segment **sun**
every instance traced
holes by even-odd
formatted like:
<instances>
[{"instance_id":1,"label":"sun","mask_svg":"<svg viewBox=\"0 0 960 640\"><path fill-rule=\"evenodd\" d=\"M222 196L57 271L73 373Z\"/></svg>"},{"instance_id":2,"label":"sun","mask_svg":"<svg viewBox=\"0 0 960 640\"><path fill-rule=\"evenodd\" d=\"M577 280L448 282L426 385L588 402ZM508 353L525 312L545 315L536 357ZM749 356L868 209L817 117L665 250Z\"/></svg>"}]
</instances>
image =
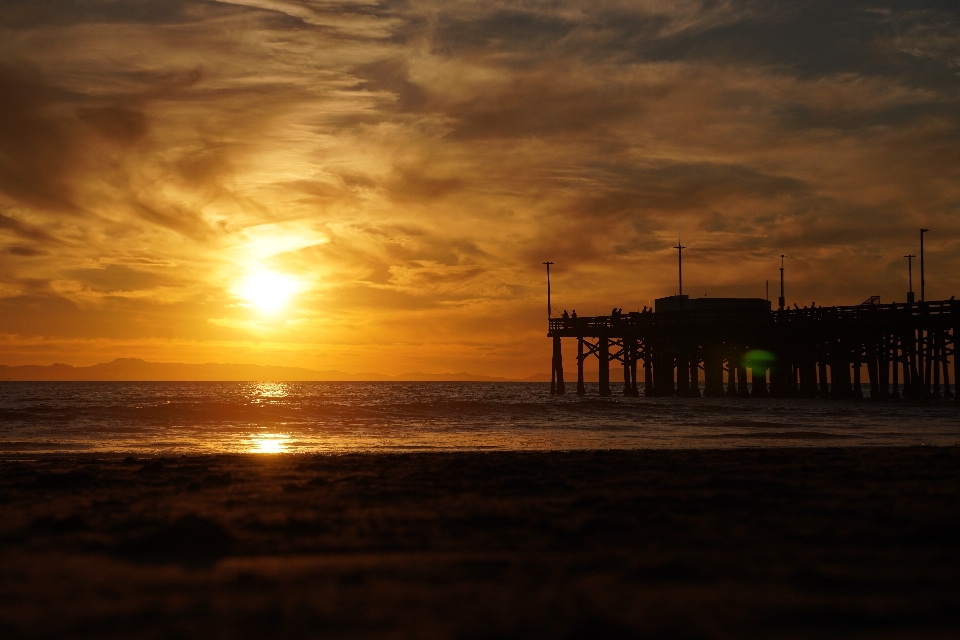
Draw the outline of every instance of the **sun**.
<instances>
[{"instance_id":1,"label":"sun","mask_svg":"<svg viewBox=\"0 0 960 640\"><path fill-rule=\"evenodd\" d=\"M293 296L301 290L301 284L297 279L291 276L267 270L260 270L250 274L239 283L236 288L237 294L263 313L275 313L287 306Z\"/></svg>"}]
</instances>

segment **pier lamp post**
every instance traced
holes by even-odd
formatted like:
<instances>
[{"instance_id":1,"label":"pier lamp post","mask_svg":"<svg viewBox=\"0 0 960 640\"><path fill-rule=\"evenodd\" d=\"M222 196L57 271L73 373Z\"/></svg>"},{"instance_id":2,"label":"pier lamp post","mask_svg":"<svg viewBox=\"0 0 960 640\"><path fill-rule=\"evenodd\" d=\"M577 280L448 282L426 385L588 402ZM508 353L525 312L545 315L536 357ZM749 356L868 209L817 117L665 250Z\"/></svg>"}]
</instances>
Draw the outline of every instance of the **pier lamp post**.
<instances>
[{"instance_id":1,"label":"pier lamp post","mask_svg":"<svg viewBox=\"0 0 960 640\"><path fill-rule=\"evenodd\" d=\"M561 336L558 334L553 334L553 351L551 369L550 395L565 395L565 387L563 375L561 341ZM550 278L550 267L554 262L547 261L543 263L546 267L547 271L548 336L551 332L550 321L552 318L552 308Z\"/></svg>"},{"instance_id":2,"label":"pier lamp post","mask_svg":"<svg viewBox=\"0 0 960 640\"><path fill-rule=\"evenodd\" d=\"M912 286L912 259L917 256L910 254L902 257L908 258L908 267L909 289L907 296L907 302L912 304L915 300L915 298Z\"/></svg>"},{"instance_id":3,"label":"pier lamp post","mask_svg":"<svg viewBox=\"0 0 960 640\"><path fill-rule=\"evenodd\" d=\"M678 262L679 284L679 293L678 295L682 296L682 250L686 247L678 243L678 245L672 248L678 249Z\"/></svg>"},{"instance_id":4,"label":"pier lamp post","mask_svg":"<svg viewBox=\"0 0 960 640\"><path fill-rule=\"evenodd\" d=\"M551 296L550 273L550 265L555 263L548 261L541 264L546 265L547 280L548 316L548 321L552 316Z\"/></svg>"},{"instance_id":5,"label":"pier lamp post","mask_svg":"<svg viewBox=\"0 0 960 640\"><path fill-rule=\"evenodd\" d=\"M929 229L920 228L920 276L921 298L921 302L925 302L925 282L924 259L924 233L929 232Z\"/></svg>"},{"instance_id":6,"label":"pier lamp post","mask_svg":"<svg viewBox=\"0 0 960 640\"><path fill-rule=\"evenodd\" d=\"M781 253L780 282L780 295L778 301L779 310L783 310L785 307L784 277L784 257L789 257Z\"/></svg>"}]
</instances>

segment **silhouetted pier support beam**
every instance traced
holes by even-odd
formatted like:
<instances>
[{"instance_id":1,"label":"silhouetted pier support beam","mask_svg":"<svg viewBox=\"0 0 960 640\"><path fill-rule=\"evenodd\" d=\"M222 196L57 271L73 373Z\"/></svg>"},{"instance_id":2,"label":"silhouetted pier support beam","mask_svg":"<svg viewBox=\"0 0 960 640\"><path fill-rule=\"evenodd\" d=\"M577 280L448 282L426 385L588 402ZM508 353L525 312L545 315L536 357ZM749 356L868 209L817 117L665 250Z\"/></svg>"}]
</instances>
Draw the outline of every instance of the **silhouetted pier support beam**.
<instances>
[{"instance_id":1,"label":"silhouetted pier support beam","mask_svg":"<svg viewBox=\"0 0 960 640\"><path fill-rule=\"evenodd\" d=\"M850 375L850 364L841 360L840 362L834 362L831 366L831 397L836 398L848 398L853 396Z\"/></svg>"},{"instance_id":2,"label":"silhouetted pier support beam","mask_svg":"<svg viewBox=\"0 0 960 640\"><path fill-rule=\"evenodd\" d=\"M944 391L943 395L944 399L954 399L954 393L951 388L949 369L949 361L945 358L943 362Z\"/></svg>"},{"instance_id":3,"label":"silhouetted pier support beam","mask_svg":"<svg viewBox=\"0 0 960 640\"><path fill-rule=\"evenodd\" d=\"M561 340L560 336L554 336L553 341L552 373L551 376L551 394L556 395L565 395L565 387L563 373L562 359Z\"/></svg>"},{"instance_id":4,"label":"silhouetted pier support beam","mask_svg":"<svg viewBox=\"0 0 960 640\"><path fill-rule=\"evenodd\" d=\"M661 397L672 396L674 393L674 359L661 350L656 350L654 357L653 369L654 387L654 395Z\"/></svg>"},{"instance_id":5,"label":"silhouetted pier support beam","mask_svg":"<svg viewBox=\"0 0 960 640\"><path fill-rule=\"evenodd\" d=\"M737 397L736 374L736 369L735 358L731 357L728 361L728 365L727 369L728 373L727 387L725 395L728 397Z\"/></svg>"},{"instance_id":6,"label":"silhouetted pier support beam","mask_svg":"<svg viewBox=\"0 0 960 640\"><path fill-rule=\"evenodd\" d=\"M746 374L747 368L742 364L738 364L736 370L737 374L738 394L739 397L744 398L750 397L750 393Z\"/></svg>"},{"instance_id":7,"label":"silhouetted pier support beam","mask_svg":"<svg viewBox=\"0 0 960 640\"><path fill-rule=\"evenodd\" d=\"M721 397L724 395L723 384L723 361L721 356L714 351L704 352L704 397Z\"/></svg>"},{"instance_id":8,"label":"silhouetted pier support beam","mask_svg":"<svg viewBox=\"0 0 960 640\"><path fill-rule=\"evenodd\" d=\"M576 394L579 396L585 395L584 372L584 340L582 336L578 336L577 370L577 375L578 373Z\"/></svg>"},{"instance_id":9,"label":"silhouetted pier support beam","mask_svg":"<svg viewBox=\"0 0 960 640\"><path fill-rule=\"evenodd\" d=\"M900 365L899 346L898 340L895 335L892 339L890 347L891 373L892 378L891 383L890 397L896 399L900 399L899 378Z\"/></svg>"},{"instance_id":10,"label":"silhouetted pier support beam","mask_svg":"<svg viewBox=\"0 0 960 640\"><path fill-rule=\"evenodd\" d=\"M622 341L621 362L622 366L623 382L623 396L631 396L631 391L630 360L628 344L628 341L625 337Z\"/></svg>"},{"instance_id":11,"label":"silhouetted pier support beam","mask_svg":"<svg viewBox=\"0 0 960 640\"><path fill-rule=\"evenodd\" d=\"M943 395L944 399L954 399L954 393L951 389L949 369L949 355L950 351L947 345L948 339L948 334L945 332L943 336L943 356L942 365L943 369L944 391ZM954 343L954 360L956 360L955 347Z\"/></svg>"},{"instance_id":12,"label":"silhouetted pier support beam","mask_svg":"<svg viewBox=\"0 0 960 640\"><path fill-rule=\"evenodd\" d=\"M829 370L829 380L830 380L828 396L827 397L835 399L844 397L841 391L840 377L842 373L839 363L833 362L828 364Z\"/></svg>"},{"instance_id":13,"label":"silhouetted pier support beam","mask_svg":"<svg viewBox=\"0 0 960 640\"><path fill-rule=\"evenodd\" d=\"M880 350L879 371L880 399L889 399L891 396L891 364L892 358L891 345L888 339L884 337Z\"/></svg>"},{"instance_id":14,"label":"silhouetted pier support beam","mask_svg":"<svg viewBox=\"0 0 960 640\"><path fill-rule=\"evenodd\" d=\"M689 369L690 383L688 393L688 397L701 397L701 394L699 386L699 358L695 355L690 357L689 361L690 371Z\"/></svg>"},{"instance_id":15,"label":"silhouetted pier support beam","mask_svg":"<svg viewBox=\"0 0 960 640\"><path fill-rule=\"evenodd\" d=\"M786 396L787 378L786 373L790 371L790 364L782 365L778 358L771 365L769 371L769 390L768 395L771 397L780 398Z\"/></svg>"},{"instance_id":16,"label":"silhouetted pier support beam","mask_svg":"<svg viewBox=\"0 0 960 640\"><path fill-rule=\"evenodd\" d=\"M767 379L766 381L767 372L766 368L761 366L762 367L751 367L751 373L752 383L751 396L757 398L762 398L767 397Z\"/></svg>"},{"instance_id":17,"label":"silhouetted pier support beam","mask_svg":"<svg viewBox=\"0 0 960 640\"><path fill-rule=\"evenodd\" d=\"M902 376L902 380L898 384L897 377L899 376L894 376L894 383L897 394L895 397L909 398L911 394L911 388L909 358L907 345L905 335L895 336L895 343L894 352L896 355L895 368Z\"/></svg>"},{"instance_id":18,"label":"silhouetted pier support beam","mask_svg":"<svg viewBox=\"0 0 960 640\"><path fill-rule=\"evenodd\" d=\"M624 338L622 342L623 346L622 352L624 385L623 392L623 396L639 396L636 377L637 370L636 359L636 339Z\"/></svg>"},{"instance_id":19,"label":"silhouetted pier support beam","mask_svg":"<svg viewBox=\"0 0 960 640\"><path fill-rule=\"evenodd\" d=\"M940 331L936 331L931 334L932 342L930 349L932 364L932 395L933 399L941 399L942 397L940 386L942 350L942 336Z\"/></svg>"},{"instance_id":20,"label":"silhouetted pier support beam","mask_svg":"<svg viewBox=\"0 0 960 640\"><path fill-rule=\"evenodd\" d=\"M609 375L609 362L610 358L609 349L609 339L604 335L599 337L598 351L599 365L599 396L610 396Z\"/></svg>"},{"instance_id":21,"label":"silhouetted pier support beam","mask_svg":"<svg viewBox=\"0 0 960 640\"><path fill-rule=\"evenodd\" d=\"M856 361L852 364L853 382L852 397L856 399L863 399L863 394L861 384L861 374L862 362Z\"/></svg>"},{"instance_id":22,"label":"silhouetted pier support beam","mask_svg":"<svg viewBox=\"0 0 960 640\"><path fill-rule=\"evenodd\" d=\"M957 347L957 338L960 333L960 305L957 301L951 299L950 311L951 309L951 317L954 323L952 334L953 334L953 355L954 381L955 385L960 383L960 354ZM960 406L960 388L955 394L955 402Z\"/></svg>"},{"instance_id":23,"label":"silhouetted pier support beam","mask_svg":"<svg viewBox=\"0 0 960 640\"><path fill-rule=\"evenodd\" d=\"M676 395L680 397L686 397L689 393L689 359L684 355L678 355L676 361Z\"/></svg>"},{"instance_id":24,"label":"silhouetted pier support beam","mask_svg":"<svg viewBox=\"0 0 960 640\"><path fill-rule=\"evenodd\" d=\"M828 383L827 370L827 365L825 361L821 359L817 364L818 372L818 381L819 385L818 398L830 398L830 391Z\"/></svg>"},{"instance_id":25,"label":"silhouetted pier support beam","mask_svg":"<svg viewBox=\"0 0 960 640\"><path fill-rule=\"evenodd\" d=\"M783 344L779 344L774 352L774 357L770 365L769 373L770 379L769 396L779 398L796 396L798 392L798 376L799 368L790 354L789 350Z\"/></svg>"},{"instance_id":26,"label":"silhouetted pier support beam","mask_svg":"<svg viewBox=\"0 0 960 640\"><path fill-rule=\"evenodd\" d=\"M816 363L808 360L799 365L800 383L800 396L808 398L815 398L817 395L817 380Z\"/></svg>"},{"instance_id":27,"label":"silhouetted pier support beam","mask_svg":"<svg viewBox=\"0 0 960 640\"><path fill-rule=\"evenodd\" d=\"M880 389L881 385L880 366L880 351L877 347L879 343L873 342L868 347L866 351L867 355L867 370L870 387L870 399L876 400L884 396Z\"/></svg>"},{"instance_id":28,"label":"silhouetted pier support beam","mask_svg":"<svg viewBox=\"0 0 960 640\"><path fill-rule=\"evenodd\" d=\"M895 372L896 367L895 354L895 342L891 340L889 336L884 336L881 342L879 354L879 373L880 399L889 399L892 397L898 397L895 381L891 379L891 374Z\"/></svg>"},{"instance_id":29,"label":"silhouetted pier support beam","mask_svg":"<svg viewBox=\"0 0 960 640\"><path fill-rule=\"evenodd\" d=\"M915 398L921 398L923 385L920 375L923 367L918 364L917 341L915 332L911 330L906 341L906 359L904 375L904 397Z\"/></svg>"},{"instance_id":30,"label":"silhouetted pier support beam","mask_svg":"<svg viewBox=\"0 0 960 640\"><path fill-rule=\"evenodd\" d=\"M654 378L653 373L652 362L649 351L645 350L644 357L644 374L645 378L644 383L644 396L651 397L655 395Z\"/></svg>"}]
</instances>

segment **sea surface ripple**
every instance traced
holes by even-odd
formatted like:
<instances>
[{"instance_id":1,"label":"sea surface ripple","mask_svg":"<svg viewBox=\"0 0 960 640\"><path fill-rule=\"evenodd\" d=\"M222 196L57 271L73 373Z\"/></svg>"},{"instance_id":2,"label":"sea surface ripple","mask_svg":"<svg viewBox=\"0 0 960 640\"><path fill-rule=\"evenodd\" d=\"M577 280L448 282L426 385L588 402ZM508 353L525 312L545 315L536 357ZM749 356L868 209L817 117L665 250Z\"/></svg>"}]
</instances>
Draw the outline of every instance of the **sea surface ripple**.
<instances>
[{"instance_id":1,"label":"sea surface ripple","mask_svg":"<svg viewBox=\"0 0 960 640\"><path fill-rule=\"evenodd\" d=\"M957 445L960 441L960 409L950 401L924 403L787 399L707 399L598 397L596 385L588 385L586 396L551 396L543 383L173 382L4 382L0 384L0 451L6 455L48 452L161 454L464 450L540 450L813 446Z\"/></svg>"}]
</instances>

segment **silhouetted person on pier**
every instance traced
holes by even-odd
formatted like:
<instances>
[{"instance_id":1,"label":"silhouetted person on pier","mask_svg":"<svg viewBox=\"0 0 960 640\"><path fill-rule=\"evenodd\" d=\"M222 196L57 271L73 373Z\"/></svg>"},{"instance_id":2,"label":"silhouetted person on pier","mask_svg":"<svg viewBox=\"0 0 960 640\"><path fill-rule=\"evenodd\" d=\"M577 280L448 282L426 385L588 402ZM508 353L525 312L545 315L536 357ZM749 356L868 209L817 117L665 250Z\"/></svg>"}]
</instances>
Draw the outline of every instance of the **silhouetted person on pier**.
<instances>
[{"instance_id":1,"label":"silhouetted person on pier","mask_svg":"<svg viewBox=\"0 0 960 640\"><path fill-rule=\"evenodd\" d=\"M561 316L563 319L567 319L570 317L566 309L564 309Z\"/></svg>"},{"instance_id":2,"label":"silhouetted person on pier","mask_svg":"<svg viewBox=\"0 0 960 640\"><path fill-rule=\"evenodd\" d=\"M571 315L572 319L576 319L577 318L577 314L576 310L573 310Z\"/></svg>"}]
</instances>

